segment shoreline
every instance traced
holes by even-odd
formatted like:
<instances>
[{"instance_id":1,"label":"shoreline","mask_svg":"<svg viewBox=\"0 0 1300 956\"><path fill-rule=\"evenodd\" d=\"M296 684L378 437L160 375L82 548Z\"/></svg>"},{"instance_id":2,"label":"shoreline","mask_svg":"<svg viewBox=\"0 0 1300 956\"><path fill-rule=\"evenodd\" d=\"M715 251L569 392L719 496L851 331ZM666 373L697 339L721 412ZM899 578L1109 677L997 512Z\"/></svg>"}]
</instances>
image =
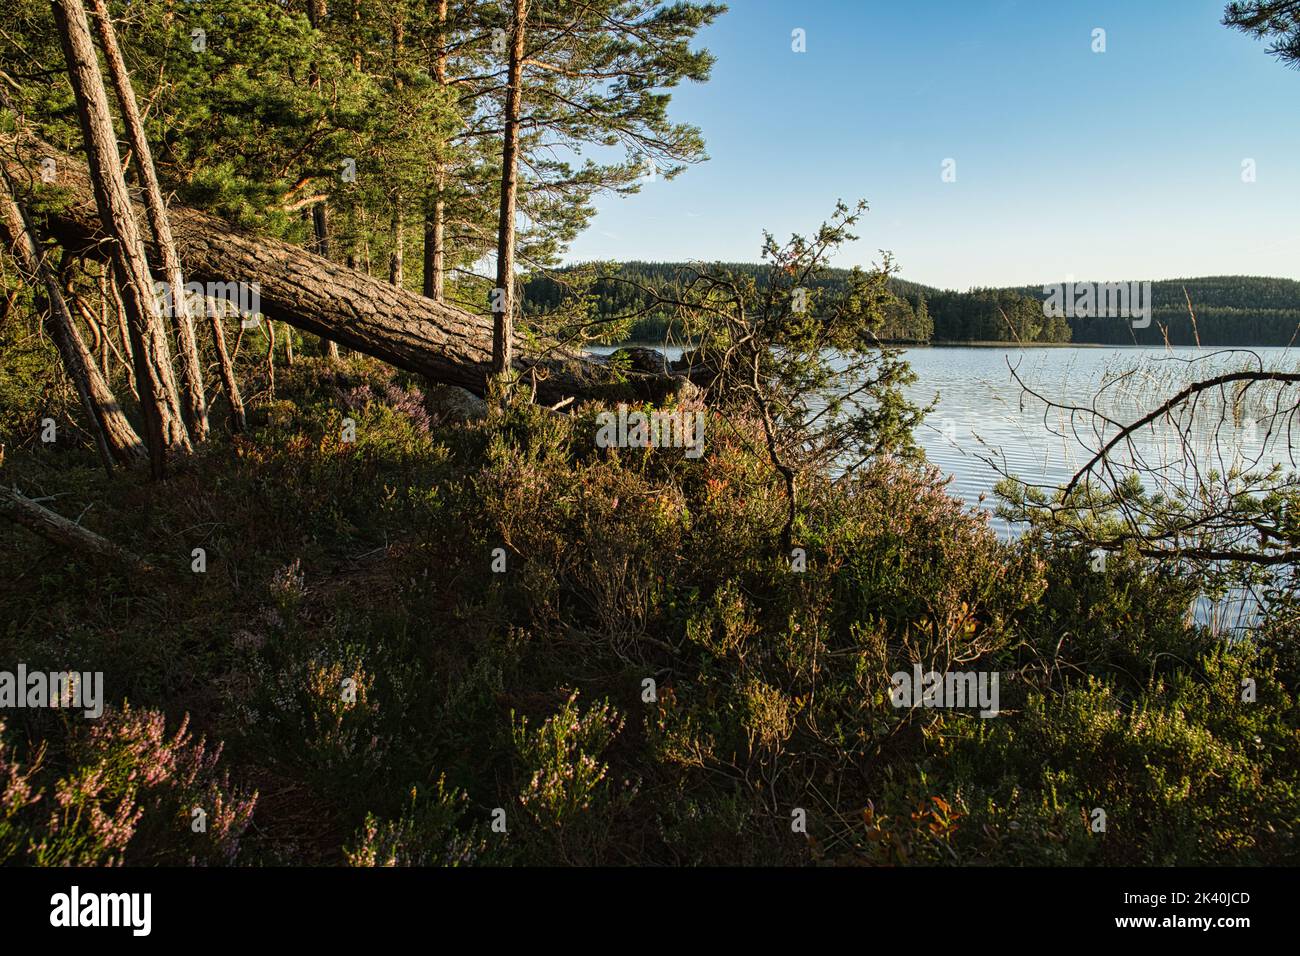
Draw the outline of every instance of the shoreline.
<instances>
[{"instance_id":1,"label":"shoreline","mask_svg":"<svg viewBox=\"0 0 1300 956\"><path fill-rule=\"evenodd\" d=\"M921 342L910 340L898 340L884 339L878 343L888 347L915 349L920 348L1077 348L1144 348L1148 346L1114 345L1103 343L1079 343L1073 342L1053 343L982 340L974 341L943 341ZM630 340L621 342L584 347L589 350L593 348L617 350L625 348L647 348L661 351L667 348L676 348L689 349L695 346L689 343L670 343L641 340ZM1239 346L1249 348L1266 346Z\"/></svg>"}]
</instances>

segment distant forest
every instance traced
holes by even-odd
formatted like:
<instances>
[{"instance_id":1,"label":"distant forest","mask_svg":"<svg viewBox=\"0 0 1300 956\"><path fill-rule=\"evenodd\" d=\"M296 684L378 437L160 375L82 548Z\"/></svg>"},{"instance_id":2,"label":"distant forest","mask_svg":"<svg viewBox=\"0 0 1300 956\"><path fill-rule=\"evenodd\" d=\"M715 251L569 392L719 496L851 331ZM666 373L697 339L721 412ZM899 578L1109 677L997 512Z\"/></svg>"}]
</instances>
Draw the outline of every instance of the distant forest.
<instances>
[{"instance_id":1,"label":"distant forest","mask_svg":"<svg viewBox=\"0 0 1300 956\"><path fill-rule=\"evenodd\" d=\"M944 290L896 278L889 282L896 301L886 307L877 335L884 341L926 343L987 341L996 342L1165 345L1231 345L1286 346L1296 341L1300 322L1300 281L1239 275L1152 281L1152 320L1148 328L1134 329L1130 321L1116 318L1044 316L1042 286L973 289L965 292ZM656 295L668 300L679 298L684 278L692 267L685 263L627 262L605 278L596 279L585 292L593 301L594 317L606 321L635 315L627 340L656 341L664 339L672 325L672 308L656 302ZM564 309L569 292L564 269L551 275L534 277L525 284L524 309L532 315ZM833 269L809 284L809 288L841 293L848 282L849 270ZM753 263L720 263L711 265L763 283L766 266ZM1190 297L1195 326L1187 305Z\"/></svg>"}]
</instances>

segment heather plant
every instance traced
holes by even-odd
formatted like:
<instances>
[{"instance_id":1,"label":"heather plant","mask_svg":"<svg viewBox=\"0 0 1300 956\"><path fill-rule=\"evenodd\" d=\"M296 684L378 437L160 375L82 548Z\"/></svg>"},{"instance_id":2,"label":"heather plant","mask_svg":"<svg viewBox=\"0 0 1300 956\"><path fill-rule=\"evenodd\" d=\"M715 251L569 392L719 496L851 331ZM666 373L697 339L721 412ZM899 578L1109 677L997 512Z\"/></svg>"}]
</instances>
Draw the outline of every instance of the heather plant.
<instances>
[{"instance_id":1,"label":"heather plant","mask_svg":"<svg viewBox=\"0 0 1300 956\"><path fill-rule=\"evenodd\" d=\"M256 686L246 719L246 731L262 747L275 750L277 760L299 767L321 792L337 794L352 785L365 786L367 780L386 766L391 739L382 726L387 711L377 692L374 665L367 660L370 650L360 645L334 640L310 646L281 634L279 640L273 640L260 652L260 665L266 668L267 678Z\"/></svg>"},{"instance_id":2,"label":"heather plant","mask_svg":"<svg viewBox=\"0 0 1300 956\"><path fill-rule=\"evenodd\" d=\"M187 716L170 735L162 712L126 708L108 713L88 730L73 736L65 756L66 769L56 773L41 750L25 772L5 748L0 749L0 771L5 775L3 840L5 859L41 865L192 864L226 864L234 862L257 801L257 794L231 785L228 771L222 768L222 747L192 736Z\"/></svg>"},{"instance_id":3,"label":"heather plant","mask_svg":"<svg viewBox=\"0 0 1300 956\"><path fill-rule=\"evenodd\" d=\"M367 867L471 865L481 860L485 842L475 826L465 822L467 797L463 792L447 786L444 776L440 776L431 791L421 792L417 786L410 791L410 805L394 819L381 819L372 814L367 815L352 844L343 851L349 866Z\"/></svg>"},{"instance_id":4,"label":"heather plant","mask_svg":"<svg viewBox=\"0 0 1300 956\"><path fill-rule=\"evenodd\" d=\"M607 850L608 828L614 810L629 794L616 794L616 783L608 779L609 765L601 758L623 729L623 719L607 701L598 703L581 712L575 690L559 710L533 729L526 716L512 717L512 739L518 755L520 771L527 776L517 799L530 829L541 835L565 863L597 863Z\"/></svg>"},{"instance_id":5,"label":"heather plant","mask_svg":"<svg viewBox=\"0 0 1300 956\"><path fill-rule=\"evenodd\" d=\"M28 839L28 832L22 816L23 812L40 800L40 790L33 787L32 777L39 771L44 754L44 747L39 748L31 760L28 767L24 768L18 756L6 738L4 722L0 721L0 814L0 864L8 862L23 853Z\"/></svg>"},{"instance_id":6,"label":"heather plant","mask_svg":"<svg viewBox=\"0 0 1300 956\"><path fill-rule=\"evenodd\" d=\"M5 659L58 665L74 642L82 667L103 668L111 693L157 713L190 709L193 725L226 742L221 767L258 788L257 827L243 830L235 862L422 865L515 863L892 864L1280 861L1295 859L1295 657L1283 625L1257 641L1225 644L1187 619L1195 582L1135 555L1113 554L1103 572L1090 570L1087 555L1033 535L1008 543L946 493L939 475L906 457L881 456L847 480L807 475L795 529L804 558L783 551L784 495L761 445L762 425L735 415L695 461L675 449L598 448L593 403L563 415L520 404L492 408L488 420L422 430L384 389L402 377L355 357L323 371L301 359L277 384L294 411L177 471L166 490L106 481L91 459L74 470L39 456L10 458L7 481L63 492L56 504L98 531L186 574L163 602L132 578L94 575L1 527L0 598L13 613L0 628ZM44 845L45 859L224 861L223 850L190 849L189 813L202 802L211 834L218 801L200 794L163 813L79 773L87 730L29 710L9 721L0 763L6 853ZM891 673L921 667L1001 674L1000 715L893 705ZM63 776L68 799L87 808L78 827L48 818ZM145 852L174 822L173 857ZM208 572L188 574L190 549L207 548ZM340 393L365 384L372 397L353 409ZM101 843L71 842L88 831L95 804ZM1258 682L1256 702L1237 704L1246 677ZM1091 830L1093 809L1107 810L1109 832ZM341 441L342 418L355 421L355 442Z\"/></svg>"},{"instance_id":7,"label":"heather plant","mask_svg":"<svg viewBox=\"0 0 1300 956\"><path fill-rule=\"evenodd\" d=\"M342 393L342 403L349 412L368 412L373 403L378 403L397 415L406 417L420 434L428 435L430 431L430 419L424 404L425 396L419 388L407 388L390 380L377 387L368 383L357 385Z\"/></svg>"},{"instance_id":8,"label":"heather plant","mask_svg":"<svg viewBox=\"0 0 1300 956\"><path fill-rule=\"evenodd\" d=\"M272 598L279 606L280 612L284 615L292 615L301 604L307 595L305 577L300 566L300 559L295 559L274 573L269 584L269 588Z\"/></svg>"}]
</instances>

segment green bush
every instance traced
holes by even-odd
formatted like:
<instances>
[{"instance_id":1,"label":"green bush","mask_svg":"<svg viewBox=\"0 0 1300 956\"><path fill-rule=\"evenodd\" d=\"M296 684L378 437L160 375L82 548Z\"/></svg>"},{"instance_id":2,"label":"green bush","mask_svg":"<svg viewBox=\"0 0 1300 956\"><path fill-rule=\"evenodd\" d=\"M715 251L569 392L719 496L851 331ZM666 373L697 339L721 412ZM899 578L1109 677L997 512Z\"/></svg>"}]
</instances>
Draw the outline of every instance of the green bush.
<instances>
[{"instance_id":1,"label":"green bush","mask_svg":"<svg viewBox=\"0 0 1300 956\"><path fill-rule=\"evenodd\" d=\"M595 447L594 405L565 416L514 405L482 422L432 427L415 403L416 383L356 357L337 367L305 359L277 376L278 411L241 438L215 438L160 486L26 449L8 458L6 481L60 495L53 506L171 570L164 586L109 570L99 576L20 529L0 527L0 660L101 671L118 714L191 713L194 725L225 744L219 772L206 755L192 783L141 784L130 768L196 749L117 716L97 736L42 712L16 711L0 752L0 856L26 861L450 864L1040 864L1296 862L1297 788L1296 652L1281 615L1255 638L1222 640L1187 620L1195 582L1123 554L1095 574L1084 556L1031 537L1009 544L945 493L941 478L920 464L882 457L851 482L811 481L795 533L804 563L780 550L784 500L744 421L709 429L708 453ZM924 669L999 673L1001 714L892 705L891 674ZM227 825L199 841L186 816L196 801L219 806ZM207 549L207 573L188 571L192 548ZM82 816L49 815L62 792ZM353 418L357 440L342 441L342 419ZM1240 681L1250 678L1258 698L1244 703ZM1093 810L1105 810L1106 832L1093 831Z\"/></svg>"}]
</instances>

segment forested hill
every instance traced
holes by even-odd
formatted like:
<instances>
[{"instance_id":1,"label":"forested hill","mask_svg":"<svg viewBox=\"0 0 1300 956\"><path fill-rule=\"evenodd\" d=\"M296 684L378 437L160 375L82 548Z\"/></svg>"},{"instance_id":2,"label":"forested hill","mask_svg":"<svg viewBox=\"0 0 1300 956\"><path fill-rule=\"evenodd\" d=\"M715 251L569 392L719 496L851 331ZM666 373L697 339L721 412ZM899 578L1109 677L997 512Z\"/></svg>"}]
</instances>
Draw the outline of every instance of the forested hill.
<instances>
[{"instance_id":1,"label":"forested hill","mask_svg":"<svg viewBox=\"0 0 1300 956\"><path fill-rule=\"evenodd\" d=\"M1131 329L1128 323L1111 319L1069 319L1075 342L1126 344L1163 344L1166 332L1170 344L1189 345L1199 340L1202 345L1287 345L1300 340L1300 281L1284 278L1249 276L1215 276L1152 281L1152 323L1147 329ZM1043 299L1043 285L1013 289L1017 293ZM1188 307L1189 297L1195 318L1195 331Z\"/></svg>"},{"instance_id":2,"label":"forested hill","mask_svg":"<svg viewBox=\"0 0 1300 956\"><path fill-rule=\"evenodd\" d=\"M1204 345L1287 345L1300 338L1300 281L1273 277L1216 276L1154 281L1151 285L1152 312L1150 326L1138 329L1125 319L1089 317L1049 318L1043 312L1044 285L952 291L895 278L889 281L897 300L887 308L880 337L898 341L945 342L981 341L1072 342L1091 344L1165 344L1190 345L1198 340ZM668 327L671 309L655 306L651 289L670 299L680 294L682 277L691 266L685 263L627 262L618 267L617 279L597 280L590 289L598 316L607 319L636 313L628 338L643 340L661 339ZM540 276L525 284L525 308L532 313L560 308L564 295L562 283ZM753 277L762 284L766 267L753 263L712 263L708 267ZM831 269L809 286L838 292L846 284L849 270ZM1186 304L1189 296L1195 315L1195 330Z\"/></svg>"}]
</instances>

